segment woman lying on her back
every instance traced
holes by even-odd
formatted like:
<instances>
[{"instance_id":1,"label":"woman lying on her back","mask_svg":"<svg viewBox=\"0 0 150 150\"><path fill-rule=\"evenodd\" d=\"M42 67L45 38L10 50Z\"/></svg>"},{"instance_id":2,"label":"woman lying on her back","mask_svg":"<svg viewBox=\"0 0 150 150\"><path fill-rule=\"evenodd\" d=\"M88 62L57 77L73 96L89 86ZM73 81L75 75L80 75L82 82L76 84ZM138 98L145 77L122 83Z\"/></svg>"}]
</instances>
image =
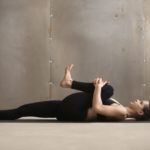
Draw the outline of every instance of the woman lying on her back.
<instances>
[{"instance_id":1,"label":"woman lying on her back","mask_svg":"<svg viewBox=\"0 0 150 150\"><path fill-rule=\"evenodd\" d=\"M72 80L71 75L71 69L73 68L73 64L66 66L64 77L60 84L62 88L69 88L79 90L83 92L74 93L61 100L53 100L37 102L23 105L15 109L4 110L0 110L0 120L13 120L18 119L22 117L31 116L49 118L56 118L60 121L102 121L113 120L120 121L124 120L129 117L130 118L134 118L137 120L149 120L150 116L150 105L149 101L145 100L136 100L132 102L126 107L122 105L116 100L111 98L113 94L113 89L111 85L110 85L108 81L103 81L102 78L97 78L91 83L85 83Z\"/></svg>"}]
</instances>

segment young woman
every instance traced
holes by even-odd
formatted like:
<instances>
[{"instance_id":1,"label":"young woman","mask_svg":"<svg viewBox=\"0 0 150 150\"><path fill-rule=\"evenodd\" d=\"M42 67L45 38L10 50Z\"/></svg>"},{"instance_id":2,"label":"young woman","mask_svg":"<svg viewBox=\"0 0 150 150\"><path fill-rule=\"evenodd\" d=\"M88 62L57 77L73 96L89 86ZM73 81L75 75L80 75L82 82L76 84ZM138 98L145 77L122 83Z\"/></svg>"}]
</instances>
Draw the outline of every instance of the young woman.
<instances>
[{"instance_id":1,"label":"young woman","mask_svg":"<svg viewBox=\"0 0 150 150\"><path fill-rule=\"evenodd\" d=\"M113 94L113 89L111 85L110 85L108 81L103 81L102 78L97 78L92 82L94 83L85 83L81 82L73 81L71 77L71 70L73 66L74 65L70 65L66 67L64 77L60 84L61 87L66 88L70 88L82 91L82 92L75 93L68 96L63 100L54 100L37 102L23 105L15 109L5 110L0 110L0 120L13 120L21 118L19 117L31 116L42 117L47 118L47 117L51 118L53 117L60 121L100 121L115 120L119 121L124 120L128 117L133 118L140 120L148 120L150 116L150 106L149 101L145 100L141 101L142 100L135 100L134 102L130 102L129 106L127 107L124 106L114 99L110 98Z\"/></svg>"}]
</instances>

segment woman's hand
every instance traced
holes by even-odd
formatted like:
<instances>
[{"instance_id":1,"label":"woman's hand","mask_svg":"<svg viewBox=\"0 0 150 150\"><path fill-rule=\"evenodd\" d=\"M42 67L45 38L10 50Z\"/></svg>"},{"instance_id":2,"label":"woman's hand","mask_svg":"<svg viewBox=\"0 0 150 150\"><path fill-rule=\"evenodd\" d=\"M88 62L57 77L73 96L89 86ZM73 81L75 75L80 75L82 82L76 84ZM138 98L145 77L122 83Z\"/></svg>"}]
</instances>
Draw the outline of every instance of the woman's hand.
<instances>
[{"instance_id":1,"label":"woman's hand","mask_svg":"<svg viewBox=\"0 0 150 150\"><path fill-rule=\"evenodd\" d=\"M110 83L110 82L106 80L105 82L102 78L96 78L93 82L94 86L96 87L100 87L101 88L105 85Z\"/></svg>"}]
</instances>

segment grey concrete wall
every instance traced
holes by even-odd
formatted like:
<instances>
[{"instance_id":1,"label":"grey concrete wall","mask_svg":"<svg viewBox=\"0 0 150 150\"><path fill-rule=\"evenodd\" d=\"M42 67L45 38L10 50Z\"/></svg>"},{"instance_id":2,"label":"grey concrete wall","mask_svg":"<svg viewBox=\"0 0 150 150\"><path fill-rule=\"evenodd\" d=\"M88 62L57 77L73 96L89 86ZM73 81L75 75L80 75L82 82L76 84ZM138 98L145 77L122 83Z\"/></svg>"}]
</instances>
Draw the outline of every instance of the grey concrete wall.
<instances>
[{"instance_id":1,"label":"grey concrete wall","mask_svg":"<svg viewBox=\"0 0 150 150\"><path fill-rule=\"evenodd\" d=\"M0 0L0 108L13 107L27 102L38 101L35 99L45 99L49 97L49 84L48 86L49 76L49 42L48 38L49 34L48 32L49 26L49 0L43 0L45 1L37 0Z\"/></svg>"},{"instance_id":2,"label":"grey concrete wall","mask_svg":"<svg viewBox=\"0 0 150 150\"><path fill-rule=\"evenodd\" d=\"M143 24L143 0L93 0L95 1L87 0L78 0L74 1L66 0L53 0L51 5L52 5L53 20L52 27L52 34L53 38L51 48L51 56L54 61L53 66L53 77L54 85L52 85L52 96L58 98L62 96L65 96L68 91L63 89L63 91L56 86L58 81L60 80L60 75L63 71L63 67L67 64L71 62L75 64L75 69L73 73L73 78L77 80L88 81L92 81L95 77L100 76L111 81L115 89L115 97L120 101L125 104L127 104L129 100L136 98L144 98L145 87L143 87L145 79L144 60Z\"/></svg>"},{"instance_id":3,"label":"grey concrete wall","mask_svg":"<svg viewBox=\"0 0 150 150\"><path fill-rule=\"evenodd\" d=\"M149 92L150 86L150 77L149 60L150 55L149 50L149 20L150 22L149 4L149 0L62 0L12 0L0 0L0 87L0 108L13 107L25 103L33 101L38 101L42 99L61 99L70 93L76 91L61 89L59 86L59 82L63 75L65 65L69 63L74 63L75 67L73 71L73 79L87 82L92 81L95 77L100 76L110 80L115 89L115 93L114 97L124 104L127 104L129 100L136 98L147 98L150 96Z\"/></svg>"},{"instance_id":4,"label":"grey concrete wall","mask_svg":"<svg viewBox=\"0 0 150 150\"><path fill-rule=\"evenodd\" d=\"M150 66L149 68L150 64L150 1L148 0L144 0L143 6L144 10L144 14L145 18L144 23L145 21L144 28L145 26L144 31L144 42L145 58L145 81L146 85L145 90L145 97L146 99L150 99Z\"/></svg>"}]
</instances>

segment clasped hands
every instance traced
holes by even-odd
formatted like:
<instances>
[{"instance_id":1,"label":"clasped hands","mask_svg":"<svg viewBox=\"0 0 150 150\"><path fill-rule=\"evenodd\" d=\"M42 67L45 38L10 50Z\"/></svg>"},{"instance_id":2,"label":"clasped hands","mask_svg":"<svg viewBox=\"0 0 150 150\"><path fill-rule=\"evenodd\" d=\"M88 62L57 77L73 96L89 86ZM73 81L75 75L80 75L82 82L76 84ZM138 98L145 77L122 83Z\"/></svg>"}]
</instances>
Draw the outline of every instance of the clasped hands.
<instances>
[{"instance_id":1,"label":"clasped hands","mask_svg":"<svg viewBox=\"0 0 150 150\"><path fill-rule=\"evenodd\" d=\"M104 80L103 79L98 77L99 78L94 79L93 82L94 86L96 87L100 87L101 88L105 85L110 83L110 81Z\"/></svg>"}]
</instances>

